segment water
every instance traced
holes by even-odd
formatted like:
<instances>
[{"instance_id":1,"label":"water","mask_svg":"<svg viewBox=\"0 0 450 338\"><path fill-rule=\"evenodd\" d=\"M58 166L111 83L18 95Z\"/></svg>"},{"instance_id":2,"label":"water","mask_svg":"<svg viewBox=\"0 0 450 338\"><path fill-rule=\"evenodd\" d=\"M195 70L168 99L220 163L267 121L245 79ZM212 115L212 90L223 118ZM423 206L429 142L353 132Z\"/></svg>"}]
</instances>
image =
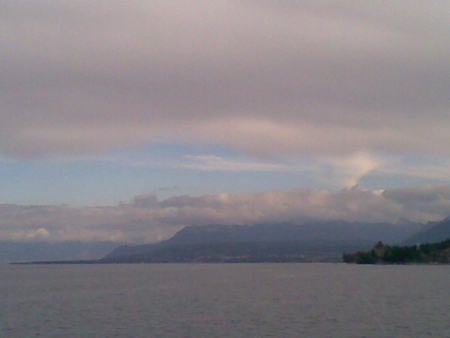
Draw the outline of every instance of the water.
<instances>
[{"instance_id":1,"label":"water","mask_svg":"<svg viewBox=\"0 0 450 338\"><path fill-rule=\"evenodd\" d=\"M0 266L1 280L0 337L409 337L450 337L450 266L365 266L338 264L143 264L125 265L60 265Z\"/></svg>"}]
</instances>

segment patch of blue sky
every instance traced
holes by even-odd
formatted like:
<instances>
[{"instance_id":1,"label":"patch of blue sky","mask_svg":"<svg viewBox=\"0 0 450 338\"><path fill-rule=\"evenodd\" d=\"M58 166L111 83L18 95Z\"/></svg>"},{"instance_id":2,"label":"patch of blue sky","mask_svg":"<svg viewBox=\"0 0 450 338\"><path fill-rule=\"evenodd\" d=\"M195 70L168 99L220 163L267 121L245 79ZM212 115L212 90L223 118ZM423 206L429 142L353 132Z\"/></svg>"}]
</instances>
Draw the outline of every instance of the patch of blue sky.
<instances>
[{"instance_id":1,"label":"patch of blue sky","mask_svg":"<svg viewBox=\"0 0 450 338\"><path fill-rule=\"evenodd\" d=\"M109 205L130 201L135 195L154 193L163 198L183 194L195 195L210 194L225 192L234 193L276 190L287 190L302 187L318 188L317 173L305 170L284 170L259 168L252 170L252 165L258 162L232 150L220 146L159 144L125 151L108 152L100 156L58 160L31 160L19 159L0 162L0 203L34 204L104 205ZM250 167L243 169L239 167L235 170L225 169L200 170L186 165L193 157L206 155L223 159L233 164L250 163Z\"/></svg>"},{"instance_id":2,"label":"patch of blue sky","mask_svg":"<svg viewBox=\"0 0 450 338\"><path fill-rule=\"evenodd\" d=\"M427 185L431 185L448 184L449 180L440 179L436 178L430 178L398 173L388 173L375 171L365 176L360 180L359 186L365 189L371 190L388 189L393 189L397 188L418 186Z\"/></svg>"},{"instance_id":3,"label":"patch of blue sky","mask_svg":"<svg viewBox=\"0 0 450 338\"><path fill-rule=\"evenodd\" d=\"M63 159L31 160L21 159L0 161L0 203L37 204L101 205L114 205L118 203L131 201L135 196L154 193L161 199L176 195L197 195L223 193L240 193L279 190L289 190L302 188L339 190L343 187L339 179L343 177L331 163L314 158L284 159L266 159L254 158L225 146L190 144L154 144L148 146L112 151L97 156ZM360 187L372 190L424 184L450 183L448 169L449 161L430 157L405 156L404 158L386 159L382 166L364 175L359 182Z\"/></svg>"},{"instance_id":4,"label":"patch of blue sky","mask_svg":"<svg viewBox=\"0 0 450 338\"><path fill-rule=\"evenodd\" d=\"M371 190L380 189L397 188L411 186L450 184L450 160L447 158L429 155L406 155L401 157L386 157L384 165L377 170L375 170L361 179L361 185Z\"/></svg>"}]
</instances>

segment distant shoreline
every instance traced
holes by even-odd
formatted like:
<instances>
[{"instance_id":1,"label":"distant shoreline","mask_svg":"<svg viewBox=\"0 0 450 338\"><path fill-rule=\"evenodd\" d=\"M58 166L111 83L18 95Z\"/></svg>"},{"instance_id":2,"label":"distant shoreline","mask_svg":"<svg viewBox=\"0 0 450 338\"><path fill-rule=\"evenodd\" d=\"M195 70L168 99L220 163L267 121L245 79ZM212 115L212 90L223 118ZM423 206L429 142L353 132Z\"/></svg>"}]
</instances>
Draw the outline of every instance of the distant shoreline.
<instances>
[{"instance_id":1,"label":"distant shoreline","mask_svg":"<svg viewBox=\"0 0 450 338\"><path fill-rule=\"evenodd\" d=\"M368 264L425 264L430 264L443 265L450 264L450 238L441 242L407 246L394 246L386 245L379 241L370 251L360 251L352 253L343 254L343 260L345 263Z\"/></svg>"}]
</instances>

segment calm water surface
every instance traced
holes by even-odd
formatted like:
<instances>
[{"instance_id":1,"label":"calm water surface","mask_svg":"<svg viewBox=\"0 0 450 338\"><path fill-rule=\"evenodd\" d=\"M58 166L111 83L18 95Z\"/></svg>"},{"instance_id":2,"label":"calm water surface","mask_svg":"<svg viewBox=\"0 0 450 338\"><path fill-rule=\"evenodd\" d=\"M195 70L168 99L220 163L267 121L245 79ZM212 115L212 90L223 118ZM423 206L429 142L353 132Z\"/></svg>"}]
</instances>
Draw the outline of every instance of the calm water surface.
<instances>
[{"instance_id":1,"label":"calm water surface","mask_svg":"<svg viewBox=\"0 0 450 338\"><path fill-rule=\"evenodd\" d=\"M70 265L0 266L1 279L0 336L5 337L409 337L450 337L450 266L365 266L337 264L125 264L121 265Z\"/></svg>"}]
</instances>

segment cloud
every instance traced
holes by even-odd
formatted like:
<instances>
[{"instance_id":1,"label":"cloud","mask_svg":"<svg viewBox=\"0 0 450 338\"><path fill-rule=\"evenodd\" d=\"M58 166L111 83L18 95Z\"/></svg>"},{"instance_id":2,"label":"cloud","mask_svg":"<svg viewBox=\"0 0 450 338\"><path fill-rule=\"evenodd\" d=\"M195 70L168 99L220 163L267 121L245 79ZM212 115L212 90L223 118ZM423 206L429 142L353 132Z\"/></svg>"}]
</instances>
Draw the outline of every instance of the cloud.
<instances>
[{"instance_id":1,"label":"cloud","mask_svg":"<svg viewBox=\"0 0 450 338\"><path fill-rule=\"evenodd\" d=\"M0 153L11 157L74 156L156 142L190 142L221 144L262 157L285 155L351 156L358 152L404 154L427 153L449 157L450 125L448 89L450 85L450 46L448 42L449 2L436 0L422 4L399 1L382 2L326 1L194 1L110 1L107 5L83 0L67 2L43 1L33 2L19 0L3 2L0 17L0 43L2 50L0 89Z\"/></svg>"},{"instance_id":2,"label":"cloud","mask_svg":"<svg viewBox=\"0 0 450 338\"><path fill-rule=\"evenodd\" d=\"M342 158L338 158L330 159L329 162L332 163L335 169L333 169L339 173L337 175L341 177L341 180L344 186L348 188L358 185L360 179L374 170L379 166L379 161L372 156L366 153L358 153L354 155Z\"/></svg>"},{"instance_id":3,"label":"cloud","mask_svg":"<svg viewBox=\"0 0 450 338\"><path fill-rule=\"evenodd\" d=\"M149 242L161 240L169 237L184 226L191 225L222 224L242 224L246 225L270 222L291 222L300 223L311 220L335 220L377 222L396 222L406 220L423 222L439 220L450 215L450 185L438 185L370 191L362 190L356 187L335 192L327 190L300 189L289 191L273 191L257 193L223 194L197 196L179 195L160 200L154 195L139 195L132 202L109 207L94 207L72 208L64 206L25 206L6 204L0 206L0 240L48 240L52 241L73 240L87 241L106 240L137 242Z\"/></svg>"},{"instance_id":4,"label":"cloud","mask_svg":"<svg viewBox=\"0 0 450 338\"><path fill-rule=\"evenodd\" d=\"M213 155L184 155L184 161L175 166L190 169L204 171L237 171L241 172L245 171L254 172L284 172L288 173L314 171L317 173L324 172L327 167L331 171L326 178L321 178L321 181L329 184L333 182L334 186L349 188L356 186L362 178L378 168L381 168L381 161L372 156L367 153L358 153L351 155L342 157L320 158L316 161L309 161L308 165L298 162L291 161L282 163L241 160L231 159Z\"/></svg>"},{"instance_id":5,"label":"cloud","mask_svg":"<svg viewBox=\"0 0 450 338\"><path fill-rule=\"evenodd\" d=\"M185 168L204 171L288 171L293 169L286 165L279 164L275 163L242 161L231 159L227 159L213 155L185 155L184 158L187 161L183 163L180 166Z\"/></svg>"},{"instance_id":6,"label":"cloud","mask_svg":"<svg viewBox=\"0 0 450 338\"><path fill-rule=\"evenodd\" d=\"M51 234L50 233L47 229L43 228L39 228L37 229L29 232L25 235L27 239L33 239L40 240L44 240L49 238Z\"/></svg>"}]
</instances>

